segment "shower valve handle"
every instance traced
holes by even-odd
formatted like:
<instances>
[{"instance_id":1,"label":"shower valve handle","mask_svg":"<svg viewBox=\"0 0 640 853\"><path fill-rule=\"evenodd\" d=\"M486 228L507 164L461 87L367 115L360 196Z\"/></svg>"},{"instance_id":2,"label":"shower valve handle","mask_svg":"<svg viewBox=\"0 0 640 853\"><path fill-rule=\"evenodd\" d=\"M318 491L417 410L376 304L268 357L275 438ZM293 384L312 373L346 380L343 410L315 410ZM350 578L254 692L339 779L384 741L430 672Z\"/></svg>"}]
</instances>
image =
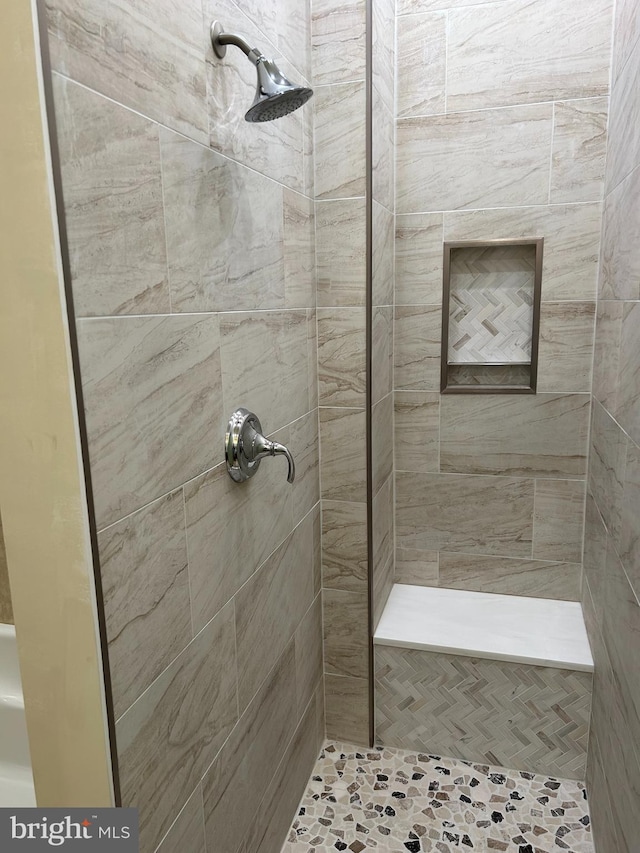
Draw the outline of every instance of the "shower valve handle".
<instances>
[{"instance_id":1,"label":"shower valve handle","mask_svg":"<svg viewBox=\"0 0 640 853\"><path fill-rule=\"evenodd\" d=\"M288 472L287 481L293 484L295 477L295 464L292 454L285 445L271 441L262 434L262 428L259 420L255 414L243 408L238 408L230 418L225 439L225 457L229 476L236 482L243 482L254 476L258 469L262 459L267 456L284 455L288 462Z\"/></svg>"}]
</instances>

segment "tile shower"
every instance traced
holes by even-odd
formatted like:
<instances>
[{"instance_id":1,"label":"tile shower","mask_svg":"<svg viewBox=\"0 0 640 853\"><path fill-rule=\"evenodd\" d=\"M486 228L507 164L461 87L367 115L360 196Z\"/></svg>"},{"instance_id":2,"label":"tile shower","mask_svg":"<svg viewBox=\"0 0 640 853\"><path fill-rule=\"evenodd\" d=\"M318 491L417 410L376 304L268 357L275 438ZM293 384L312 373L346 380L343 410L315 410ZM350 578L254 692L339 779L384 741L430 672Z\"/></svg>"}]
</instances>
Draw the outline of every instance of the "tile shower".
<instances>
[{"instance_id":1,"label":"tile shower","mask_svg":"<svg viewBox=\"0 0 640 853\"><path fill-rule=\"evenodd\" d=\"M598 853L631 852L637 832L639 690L632 649L638 638L640 257L638 253L640 15L630 0L589 0L570 8L556 0L495 0L468 5L457 0L162 0L151 7L141 1L46 0L60 172L109 660L111 702L121 803L139 807L143 853L275 853L318 850L567 850L590 853L592 841L584 788L584 763ZM537 394L440 395L443 243L544 238ZM577 752L549 768L490 767L451 750L440 760L410 741L368 752L372 737L380 743L381 678L419 688L443 712L431 682L447 693L451 665L461 677L548 691L549 707L578 704ZM478 659L431 654L371 644L394 585L557 601L584 610L595 666L595 675ZM288 76L315 89L309 104L275 122L245 123L256 75L237 50L217 60L207 30L215 19L273 56ZM298 474L289 486L283 460L266 460L256 478L239 486L229 480L221 452L228 417L238 404L256 411L268 436L291 448ZM404 823L383 820L392 797L401 802ZM506 805L499 831L488 804ZM483 796L471 797L475 777Z\"/></svg>"}]
</instances>

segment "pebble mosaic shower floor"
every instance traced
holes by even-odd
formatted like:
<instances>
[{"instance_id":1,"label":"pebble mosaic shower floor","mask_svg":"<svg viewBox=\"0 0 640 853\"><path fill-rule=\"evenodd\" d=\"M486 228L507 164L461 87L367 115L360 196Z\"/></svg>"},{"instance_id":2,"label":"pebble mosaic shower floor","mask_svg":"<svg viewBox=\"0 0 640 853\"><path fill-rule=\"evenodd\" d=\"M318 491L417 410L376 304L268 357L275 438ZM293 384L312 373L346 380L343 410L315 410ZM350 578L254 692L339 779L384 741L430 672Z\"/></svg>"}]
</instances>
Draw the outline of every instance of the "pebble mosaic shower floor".
<instances>
[{"instance_id":1,"label":"pebble mosaic shower floor","mask_svg":"<svg viewBox=\"0 0 640 853\"><path fill-rule=\"evenodd\" d=\"M365 853L371 849L383 853L459 853L463 851L521 853L594 853L585 786L581 783L396 749L380 748L364 751L346 744L328 742L321 753L282 853Z\"/></svg>"}]
</instances>

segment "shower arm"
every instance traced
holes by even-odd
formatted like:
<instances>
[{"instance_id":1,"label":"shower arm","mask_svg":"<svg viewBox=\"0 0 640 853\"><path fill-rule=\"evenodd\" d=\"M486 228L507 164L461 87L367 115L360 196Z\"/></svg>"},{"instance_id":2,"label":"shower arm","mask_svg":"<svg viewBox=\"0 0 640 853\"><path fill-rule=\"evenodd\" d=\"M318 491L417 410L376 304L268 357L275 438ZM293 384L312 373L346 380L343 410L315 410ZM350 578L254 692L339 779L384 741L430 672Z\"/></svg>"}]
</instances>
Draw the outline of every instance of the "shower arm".
<instances>
[{"instance_id":1,"label":"shower arm","mask_svg":"<svg viewBox=\"0 0 640 853\"><path fill-rule=\"evenodd\" d=\"M232 33L224 32L220 23L216 21L211 25L211 40L214 51L219 59L225 58L227 45L235 46L242 50L252 63L257 66L258 62L265 58L261 51L256 48L252 48L247 41L240 36Z\"/></svg>"}]
</instances>

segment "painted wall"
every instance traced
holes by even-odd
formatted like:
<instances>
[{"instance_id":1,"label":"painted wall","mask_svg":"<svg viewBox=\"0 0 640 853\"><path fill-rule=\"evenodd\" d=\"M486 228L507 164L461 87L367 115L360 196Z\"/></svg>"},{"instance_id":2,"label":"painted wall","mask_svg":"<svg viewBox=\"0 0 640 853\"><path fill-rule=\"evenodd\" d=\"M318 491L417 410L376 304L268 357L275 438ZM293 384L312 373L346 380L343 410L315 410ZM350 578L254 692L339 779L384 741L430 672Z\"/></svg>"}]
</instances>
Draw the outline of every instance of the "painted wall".
<instances>
[{"instance_id":1,"label":"painted wall","mask_svg":"<svg viewBox=\"0 0 640 853\"><path fill-rule=\"evenodd\" d=\"M632 0L620 0L616 8L611 105L602 246L598 293L590 459L585 538L583 602L596 665L593 710L587 776L592 817L598 853L621 853L637 849L640 825L637 805L640 795L640 678L637 657L640 632L640 206L640 10Z\"/></svg>"},{"instance_id":2,"label":"painted wall","mask_svg":"<svg viewBox=\"0 0 640 853\"><path fill-rule=\"evenodd\" d=\"M2 527L2 521L0 516L0 622L7 624L12 624L14 622L8 571L6 552Z\"/></svg>"},{"instance_id":3,"label":"painted wall","mask_svg":"<svg viewBox=\"0 0 640 853\"><path fill-rule=\"evenodd\" d=\"M278 852L325 734L323 715L313 181L311 106L269 125L247 124L243 118L255 94L255 71L240 51L230 48L223 63L215 59L207 33L214 18L275 57L292 80L310 79L310 10L291 0L158 3L49 0L49 25L63 188L108 637L122 801L140 809L142 852L209 849ZM231 482L221 461L227 419L238 405L256 411L266 432L289 446L297 461L296 484L287 485L284 459L265 459L256 478L240 487Z\"/></svg>"},{"instance_id":4,"label":"painted wall","mask_svg":"<svg viewBox=\"0 0 640 853\"><path fill-rule=\"evenodd\" d=\"M564 599L579 600L596 290L605 161L612 0L589 0L571 8L554 0L496 2L473 5L432 0L399 0L397 7L397 115L395 360L396 578L399 582ZM536 396L439 396L443 240L484 240L520 237L545 237L538 386Z\"/></svg>"},{"instance_id":5,"label":"painted wall","mask_svg":"<svg viewBox=\"0 0 640 853\"><path fill-rule=\"evenodd\" d=\"M62 284L59 247L35 6L26 2L9 4L3 11L3 27L0 31L0 109L3 127L12 129L0 135L0 229L0 254L3 266L3 305L0 322L0 501L2 508L2 537L5 542L37 805L41 807L108 806L113 804L112 778L88 516L71 357L66 300Z\"/></svg>"}]
</instances>

